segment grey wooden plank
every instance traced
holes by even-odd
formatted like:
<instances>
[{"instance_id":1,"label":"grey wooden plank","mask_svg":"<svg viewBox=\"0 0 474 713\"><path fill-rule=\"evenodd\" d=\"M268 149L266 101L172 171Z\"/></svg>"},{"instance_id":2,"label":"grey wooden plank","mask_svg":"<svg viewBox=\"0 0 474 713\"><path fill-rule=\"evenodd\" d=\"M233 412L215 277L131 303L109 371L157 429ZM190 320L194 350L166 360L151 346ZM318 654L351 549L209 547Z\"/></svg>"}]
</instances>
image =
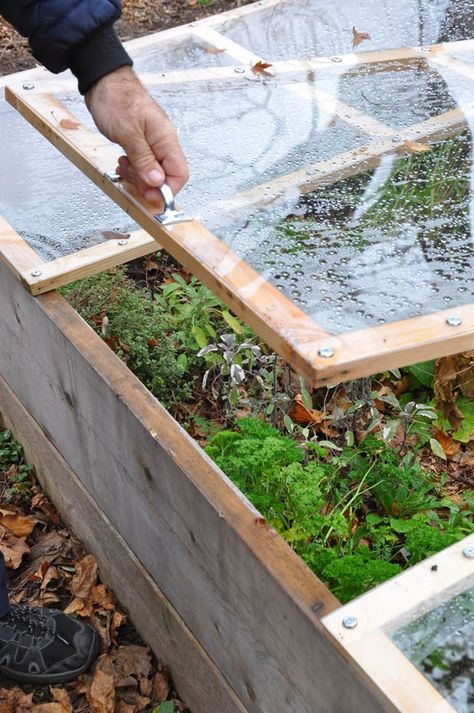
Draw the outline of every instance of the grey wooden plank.
<instances>
[{"instance_id":1,"label":"grey wooden plank","mask_svg":"<svg viewBox=\"0 0 474 713\"><path fill-rule=\"evenodd\" d=\"M95 556L99 564L101 579L112 589L142 637L169 668L178 692L195 713L208 713L212 711L225 711L229 713L246 713L246 710L218 669L189 630L151 577L52 443L3 379L0 376L0 419L23 445L27 460L35 465L37 477L56 506L64 521Z\"/></svg>"}]
</instances>

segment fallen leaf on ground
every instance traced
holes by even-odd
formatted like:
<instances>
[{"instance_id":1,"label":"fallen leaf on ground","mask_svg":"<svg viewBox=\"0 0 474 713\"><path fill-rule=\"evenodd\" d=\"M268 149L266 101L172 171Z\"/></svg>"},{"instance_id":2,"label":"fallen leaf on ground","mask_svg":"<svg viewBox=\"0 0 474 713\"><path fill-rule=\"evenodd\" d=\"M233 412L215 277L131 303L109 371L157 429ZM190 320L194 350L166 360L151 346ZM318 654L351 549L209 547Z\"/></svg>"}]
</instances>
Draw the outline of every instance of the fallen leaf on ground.
<instances>
[{"instance_id":1,"label":"fallen leaf on ground","mask_svg":"<svg viewBox=\"0 0 474 713\"><path fill-rule=\"evenodd\" d=\"M33 713L73 713L73 707L66 689L58 688L52 688L51 693L54 699L54 702L39 704L33 707Z\"/></svg>"},{"instance_id":2,"label":"fallen leaf on ground","mask_svg":"<svg viewBox=\"0 0 474 713\"><path fill-rule=\"evenodd\" d=\"M446 433L440 429L436 429L434 433L434 437L442 446L443 450L447 457L451 457L455 455L460 448L461 444L453 440L450 435Z\"/></svg>"},{"instance_id":3,"label":"fallen leaf on ground","mask_svg":"<svg viewBox=\"0 0 474 713\"><path fill-rule=\"evenodd\" d=\"M170 684L169 675L166 669L162 672L158 671L153 678L153 691L155 700L159 703L165 701L168 697L170 690Z\"/></svg>"},{"instance_id":4,"label":"fallen leaf on ground","mask_svg":"<svg viewBox=\"0 0 474 713\"><path fill-rule=\"evenodd\" d=\"M292 407L289 413L290 418L296 423L303 425L317 425L321 424L325 417L325 412L310 408L304 405L302 395L300 394L296 394Z\"/></svg>"},{"instance_id":5,"label":"fallen leaf on ground","mask_svg":"<svg viewBox=\"0 0 474 713\"><path fill-rule=\"evenodd\" d=\"M32 701L33 693L26 694L18 687L7 689L0 689L0 713L26 713L33 710L34 705Z\"/></svg>"},{"instance_id":6,"label":"fallen leaf on ground","mask_svg":"<svg viewBox=\"0 0 474 713\"><path fill-rule=\"evenodd\" d=\"M12 538L8 539L5 539L0 542L0 549L5 559L6 567L10 569L17 569L21 563L24 555L30 552L30 548L26 543L26 538Z\"/></svg>"},{"instance_id":7,"label":"fallen leaf on ground","mask_svg":"<svg viewBox=\"0 0 474 713\"><path fill-rule=\"evenodd\" d=\"M98 660L96 665L92 682L89 690L87 696L89 703L94 713L114 713L115 705L115 690L113 668L110 658L104 654Z\"/></svg>"},{"instance_id":8,"label":"fallen leaf on ground","mask_svg":"<svg viewBox=\"0 0 474 713\"><path fill-rule=\"evenodd\" d=\"M251 67L251 72L256 75L264 76L269 77L273 77L274 75L266 70L273 65L271 64L260 60Z\"/></svg>"},{"instance_id":9,"label":"fallen leaf on ground","mask_svg":"<svg viewBox=\"0 0 474 713\"><path fill-rule=\"evenodd\" d=\"M213 54L218 54L222 53L226 51L224 48L210 47L205 47L207 48L203 48L206 53Z\"/></svg>"},{"instance_id":10,"label":"fallen leaf on ground","mask_svg":"<svg viewBox=\"0 0 474 713\"><path fill-rule=\"evenodd\" d=\"M123 685L122 681L130 679L130 677L134 677L138 680L143 677L148 677L151 669L151 662L149 649L146 647L134 645L120 647L110 653L109 657L112 664L115 682L117 686Z\"/></svg>"},{"instance_id":11,"label":"fallen leaf on ground","mask_svg":"<svg viewBox=\"0 0 474 713\"><path fill-rule=\"evenodd\" d=\"M31 517L22 515L5 507L0 507L0 525L7 529L10 532L19 537L24 537L30 534L33 530L37 521L37 520Z\"/></svg>"},{"instance_id":12,"label":"fallen leaf on ground","mask_svg":"<svg viewBox=\"0 0 474 713\"><path fill-rule=\"evenodd\" d=\"M362 43L364 40L368 40L371 39L370 34L365 32L359 32L354 25L352 29L353 39L352 46L355 47Z\"/></svg>"},{"instance_id":13,"label":"fallen leaf on ground","mask_svg":"<svg viewBox=\"0 0 474 713\"><path fill-rule=\"evenodd\" d=\"M83 599L87 599L94 585L96 584L98 572L98 565L93 555L89 554L76 563L76 573L74 576L70 585L70 591L77 597Z\"/></svg>"},{"instance_id":14,"label":"fallen leaf on ground","mask_svg":"<svg viewBox=\"0 0 474 713\"><path fill-rule=\"evenodd\" d=\"M39 492L32 498L31 505L32 510L38 509L42 512L51 523L56 524L60 524L60 519L58 514L47 498L42 492Z\"/></svg>"},{"instance_id":15,"label":"fallen leaf on ground","mask_svg":"<svg viewBox=\"0 0 474 713\"><path fill-rule=\"evenodd\" d=\"M413 153L422 153L429 152L431 149L429 145L427 144L410 140L404 140L404 147Z\"/></svg>"}]
</instances>

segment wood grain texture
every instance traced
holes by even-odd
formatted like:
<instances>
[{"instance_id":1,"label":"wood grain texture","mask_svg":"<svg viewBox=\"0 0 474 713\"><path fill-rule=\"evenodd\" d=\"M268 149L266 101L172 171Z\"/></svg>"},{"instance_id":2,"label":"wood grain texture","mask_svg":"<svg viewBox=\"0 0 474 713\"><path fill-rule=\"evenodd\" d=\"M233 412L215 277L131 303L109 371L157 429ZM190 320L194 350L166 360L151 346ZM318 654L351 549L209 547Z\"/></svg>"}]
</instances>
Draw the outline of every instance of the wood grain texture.
<instances>
[{"instance_id":1,"label":"wood grain texture","mask_svg":"<svg viewBox=\"0 0 474 713\"><path fill-rule=\"evenodd\" d=\"M389 710L328 642L328 631L321 625L319 616L336 608L337 601L272 529L261 525L255 510L110 350L56 292L33 298L4 265L0 265L0 299L4 307L0 313L0 373L157 583L163 593L221 671L250 713L286 713L289 709L304 713L382 713Z\"/></svg>"},{"instance_id":2,"label":"wood grain texture","mask_svg":"<svg viewBox=\"0 0 474 713\"><path fill-rule=\"evenodd\" d=\"M36 295L59 288L76 280L82 279L154 252L161 247L145 230L136 230L126 237L126 245L119 245L117 240L111 240L47 262L40 262L35 267L41 274L34 276L30 268L19 273L19 277L30 290L32 294Z\"/></svg>"},{"instance_id":3,"label":"wood grain texture","mask_svg":"<svg viewBox=\"0 0 474 713\"><path fill-rule=\"evenodd\" d=\"M181 696L195 713L209 713L214 710L229 713L247 713L247 711L204 650L186 626L159 588L105 514L98 506L46 434L0 376L0 420L24 446L25 457L35 468L38 479L56 506L63 520L81 540L98 561L101 579L110 587L128 614L138 632L155 653L169 668L175 685Z\"/></svg>"}]
</instances>

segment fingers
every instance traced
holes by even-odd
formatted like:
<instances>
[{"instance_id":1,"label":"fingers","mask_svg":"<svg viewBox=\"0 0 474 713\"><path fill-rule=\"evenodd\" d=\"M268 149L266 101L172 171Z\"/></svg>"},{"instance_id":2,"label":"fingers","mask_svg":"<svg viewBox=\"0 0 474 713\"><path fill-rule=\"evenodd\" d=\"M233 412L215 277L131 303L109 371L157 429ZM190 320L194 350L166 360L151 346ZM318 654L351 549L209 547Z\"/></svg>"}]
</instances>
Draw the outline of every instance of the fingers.
<instances>
[{"instance_id":1,"label":"fingers","mask_svg":"<svg viewBox=\"0 0 474 713\"><path fill-rule=\"evenodd\" d=\"M122 141L122 145L133 168L136 175L143 186L152 187L159 187L165 180L165 174L163 169L148 142L144 131L138 132L131 134Z\"/></svg>"},{"instance_id":2,"label":"fingers","mask_svg":"<svg viewBox=\"0 0 474 713\"><path fill-rule=\"evenodd\" d=\"M155 188L151 188L145 183L141 179L137 174L131 164L127 156L121 156L116 170L117 174L122 178L136 187L139 193L143 195L149 203L159 204L163 203L161 192Z\"/></svg>"}]
</instances>

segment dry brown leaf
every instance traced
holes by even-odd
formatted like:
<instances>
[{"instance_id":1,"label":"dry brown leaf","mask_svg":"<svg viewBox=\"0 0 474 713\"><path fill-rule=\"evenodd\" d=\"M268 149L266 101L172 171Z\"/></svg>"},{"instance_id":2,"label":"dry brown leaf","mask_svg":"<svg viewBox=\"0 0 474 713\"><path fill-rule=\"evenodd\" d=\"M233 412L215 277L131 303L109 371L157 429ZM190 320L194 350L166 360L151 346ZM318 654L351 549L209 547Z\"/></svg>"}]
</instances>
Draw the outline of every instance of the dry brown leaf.
<instances>
[{"instance_id":1,"label":"dry brown leaf","mask_svg":"<svg viewBox=\"0 0 474 713\"><path fill-rule=\"evenodd\" d=\"M54 699L54 702L41 704L36 705L33 709L33 713L73 713L73 707L68 692L62 688L51 688L51 693Z\"/></svg>"},{"instance_id":2,"label":"dry brown leaf","mask_svg":"<svg viewBox=\"0 0 474 713\"><path fill-rule=\"evenodd\" d=\"M37 521L37 520L31 517L22 515L3 505L0 509L0 525L2 526L10 532L19 537L27 537L33 530Z\"/></svg>"},{"instance_id":3,"label":"dry brown leaf","mask_svg":"<svg viewBox=\"0 0 474 713\"><path fill-rule=\"evenodd\" d=\"M361 44L364 40L368 40L371 39L370 34L365 32L359 32L354 25L352 29L353 39L352 46L355 47Z\"/></svg>"},{"instance_id":4,"label":"dry brown leaf","mask_svg":"<svg viewBox=\"0 0 474 713\"><path fill-rule=\"evenodd\" d=\"M137 680L143 677L148 678L151 668L150 650L146 647L135 645L129 645L123 646L111 652L110 659L112 663L116 685L124 685L120 682L127 680L134 676Z\"/></svg>"},{"instance_id":5,"label":"dry brown leaf","mask_svg":"<svg viewBox=\"0 0 474 713\"><path fill-rule=\"evenodd\" d=\"M98 659L94 673L93 680L87 695L90 706L95 713L114 713L115 705L115 690L113 668L112 663L108 655L104 654Z\"/></svg>"},{"instance_id":6,"label":"dry brown leaf","mask_svg":"<svg viewBox=\"0 0 474 713\"><path fill-rule=\"evenodd\" d=\"M90 599L93 604L98 606L101 609L113 611L115 608L115 599L113 594L108 590L106 586L102 584L98 584L91 589Z\"/></svg>"},{"instance_id":7,"label":"dry brown leaf","mask_svg":"<svg viewBox=\"0 0 474 713\"><path fill-rule=\"evenodd\" d=\"M48 521L54 524L60 524L60 519L58 513L42 492L38 492L32 499L31 504L32 509L37 509L41 511L46 517Z\"/></svg>"},{"instance_id":8,"label":"dry brown leaf","mask_svg":"<svg viewBox=\"0 0 474 713\"><path fill-rule=\"evenodd\" d=\"M116 709L116 713L135 713L136 709L135 705L124 702L126 701L120 700L117 705Z\"/></svg>"},{"instance_id":9,"label":"dry brown leaf","mask_svg":"<svg viewBox=\"0 0 474 713\"><path fill-rule=\"evenodd\" d=\"M450 422L454 429L457 429L465 416L456 404L456 395L454 389L456 387L459 368L455 355L437 359L435 369L434 390L437 408L441 410L443 414Z\"/></svg>"},{"instance_id":10,"label":"dry brown leaf","mask_svg":"<svg viewBox=\"0 0 474 713\"><path fill-rule=\"evenodd\" d=\"M449 458L455 455L459 451L461 444L453 440L450 435L439 429L434 430L434 436L438 441L441 445L447 457Z\"/></svg>"},{"instance_id":11,"label":"dry brown leaf","mask_svg":"<svg viewBox=\"0 0 474 713\"><path fill-rule=\"evenodd\" d=\"M260 60L250 67L253 74L268 77L273 77L274 75L266 70L271 66L272 68L272 64Z\"/></svg>"},{"instance_id":12,"label":"dry brown leaf","mask_svg":"<svg viewBox=\"0 0 474 713\"><path fill-rule=\"evenodd\" d=\"M207 48L203 48L206 53L213 54L218 54L222 53L226 51L224 48L210 47L205 47Z\"/></svg>"},{"instance_id":13,"label":"dry brown leaf","mask_svg":"<svg viewBox=\"0 0 474 713\"><path fill-rule=\"evenodd\" d=\"M78 562L75 564L76 572L70 584L70 591L77 597L83 599L87 599L97 580L98 570L98 565L93 555L89 554L84 557Z\"/></svg>"},{"instance_id":14,"label":"dry brown leaf","mask_svg":"<svg viewBox=\"0 0 474 713\"><path fill-rule=\"evenodd\" d=\"M318 425L322 423L325 417L325 413L315 409L311 409L306 407L303 402L302 395L300 394L296 394L292 407L289 413L290 418L296 423L304 425Z\"/></svg>"},{"instance_id":15,"label":"dry brown leaf","mask_svg":"<svg viewBox=\"0 0 474 713\"><path fill-rule=\"evenodd\" d=\"M26 538L12 538L8 539L5 539L0 542L0 549L5 559L6 567L10 569L18 569L22 561L24 555L29 553L30 549L26 542Z\"/></svg>"},{"instance_id":16,"label":"dry brown leaf","mask_svg":"<svg viewBox=\"0 0 474 713\"><path fill-rule=\"evenodd\" d=\"M162 672L158 671L153 678L153 691L155 700L159 703L165 701L168 697L170 690L170 683L169 676L166 670Z\"/></svg>"},{"instance_id":17,"label":"dry brown leaf","mask_svg":"<svg viewBox=\"0 0 474 713\"><path fill-rule=\"evenodd\" d=\"M69 118L64 118L59 121L59 124L62 128L70 130L76 130L80 127L80 122L77 121Z\"/></svg>"},{"instance_id":18,"label":"dry brown leaf","mask_svg":"<svg viewBox=\"0 0 474 713\"><path fill-rule=\"evenodd\" d=\"M18 687L7 689L0 689L0 713L28 713L33 710L33 693L26 694Z\"/></svg>"},{"instance_id":19,"label":"dry brown leaf","mask_svg":"<svg viewBox=\"0 0 474 713\"><path fill-rule=\"evenodd\" d=\"M422 153L429 152L431 149L428 144L417 142L408 139L404 141L404 147L413 153Z\"/></svg>"},{"instance_id":20,"label":"dry brown leaf","mask_svg":"<svg viewBox=\"0 0 474 713\"><path fill-rule=\"evenodd\" d=\"M102 236L108 240L126 240L130 237L130 233L125 234L115 231L102 231Z\"/></svg>"},{"instance_id":21,"label":"dry brown leaf","mask_svg":"<svg viewBox=\"0 0 474 713\"><path fill-rule=\"evenodd\" d=\"M64 610L66 614L75 614L82 617L88 618L92 616L93 612L93 608L91 603L87 600L83 599L79 597L75 597L66 608L65 610Z\"/></svg>"},{"instance_id":22,"label":"dry brown leaf","mask_svg":"<svg viewBox=\"0 0 474 713\"><path fill-rule=\"evenodd\" d=\"M116 639L118 631L120 627L127 619L126 615L117 610L115 610L112 616L112 620L110 626L110 636L113 643L116 643Z\"/></svg>"}]
</instances>

